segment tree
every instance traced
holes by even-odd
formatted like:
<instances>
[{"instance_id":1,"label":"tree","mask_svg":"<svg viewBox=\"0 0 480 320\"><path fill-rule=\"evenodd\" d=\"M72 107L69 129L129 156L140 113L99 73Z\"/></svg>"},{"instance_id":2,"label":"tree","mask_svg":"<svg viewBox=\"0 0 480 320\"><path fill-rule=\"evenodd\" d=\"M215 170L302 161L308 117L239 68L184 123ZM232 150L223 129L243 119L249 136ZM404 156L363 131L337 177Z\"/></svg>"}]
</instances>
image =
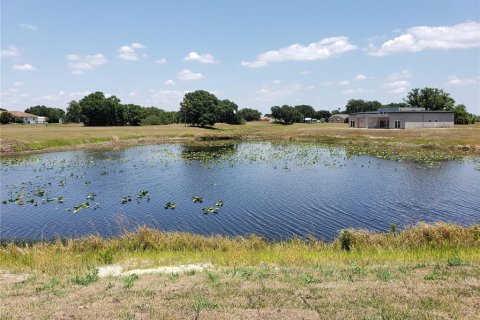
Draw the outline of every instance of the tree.
<instances>
[{"instance_id":1,"label":"tree","mask_svg":"<svg viewBox=\"0 0 480 320\"><path fill-rule=\"evenodd\" d=\"M383 108L401 108L410 107L410 105L404 102L400 103L391 103L384 105L383 104Z\"/></svg>"},{"instance_id":2,"label":"tree","mask_svg":"<svg viewBox=\"0 0 480 320\"><path fill-rule=\"evenodd\" d=\"M450 111L454 111L454 123L457 124L474 124L476 120L476 117L472 114L468 113L466 109L466 105L460 104L456 106Z\"/></svg>"},{"instance_id":3,"label":"tree","mask_svg":"<svg viewBox=\"0 0 480 320\"><path fill-rule=\"evenodd\" d=\"M3 111L2 109L2 112L0 114L0 124L7 124L13 122L15 122L15 117L10 113L7 111Z\"/></svg>"},{"instance_id":4,"label":"tree","mask_svg":"<svg viewBox=\"0 0 480 320\"><path fill-rule=\"evenodd\" d=\"M139 126L141 122L146 116L146 110L142 107L138 105L132 104L128 104L124 105L120 105L118 109L122 109L122 112L118 112L121 118L119 120L122 125L124 125Z\"/></svg>"},{"instance_id":5,"label":"tree","mask_svg":"<svg viewBox=\"0 0 480 320\"><path fill-rule=\"evenodd\" d=\"M315 116L315 111L313 107L309 105L300 105L293 107L302 114L304 118L314 118Z\"/></svg>"},{"instance_id":6,"label":"tree","mask_svg":"<svg viewBox=\"0 0 480 320\"><path fill-rule=\"evenodd\" d=\"M285 124L291 124L295 122L303 122L304 118L302 114L296 109L293 107L286 105L281 106L283 107L279 107L277 106L271 107L272 115L276 120L280 120L281 121Z\"/></svg>"},{"instance_id":7,"label":"tree","mask_svg":"<svg viewBox=\"0 0 480 320\"><path fill-rule=\"evenodd\" d=\"M183 101L179 104L181 105L180 112L186 115L186 122L194 125L203 127L208 125L213 126L217 119L217 110L219 102L216 96L206 91L202 90L198 90L196 91L185 94Z\"/></svg>"},{"instance_id":8,"label":"tree","mask_svg":"<svg viewBox=\"0 0 480 320\"><path fill-rule=\"evenodd\" d=\"M346 113L354 113L361 112L376 111L383 106L382 105L379 101L366 101L362 99L352 99L347 102L347 103L345 107L346 111Z\"/></svg>"},{"instance_id":9,"label":"tree","mask_svg":"<svg viewBox=\"0 0 480 320\"><path fill-rule=\"evenodd\" d=\"M442 89L426 87L422 89L416 88L411 90L408 94L404 101L413 107L424 108L425 110L436 111L447 111L452 110L455 104L455 100L451 98L449 94L443 91Z\"/></svg>"},{"instance_id":10,"label":"tree","mask_svg":"<svg viewBox=\"0 0 480 320\"><path fill-rule=\"evenodd\" d=\"M243 108L237 112L238 117L241 119L243 119L248 122L251 121L257 121L261 119L261 112L260 112L257 110L249 108Z\"/></svg>"},{"instance_id":11,"label":"tree","mask_svg":"<svg viewBox=\"0 0 480 320\"><path fill-rule=\"evenodd\" d=\"M81 105L80 105L77 101L73 100L69 102L69 106L67 107L66 118L66 122L76 123L80 123L83 122L82 111Z\"/></svg>"},{"instance_id":12,"label":"tree","mask_svg":"<svg viewBox=\"0 0 480 320\"><path fill-rule=\"evenodd\" d=\"M328 120L332 115L332 113L330 111L326 110L320 110L315 112L315 118L320 119L324 118L322 119Z\"/></svg>"},{"instance_id":13,"label":"tree","mask_svg":"<svg viewBox=\"0 0 480 320\"><path fill-rule=\"evenodd\" d=\"M39 116L47 117L48 118L48 122L53 123L57 123L61 121L59 120L65 118L65 112L63 109L57 108L53 108L42 105L36 105L38 106L33 106L26 109L25 112Z\"/></svg>"},{"instance_id":14,"label":"tree","mask_svg":"<svg viewBox=\"0 0 480 320\"><path fill-rule=\"evenodd\" d=\"M123 114L124 109L120 107L120 100L114 96L106 98L103 92L95 92L81 99L79 102L82 111L82 115L84 118L84 124L87 126L103 126L122 125L121 120L127 117Z\"/></svg>"},{"instance_id":15,"label":"tree","mask_svg":"<svg viewBox=\"0 0 480 320\"><path fill-rule=\"evenodd\" d=\"M240 120L237 115L238 105L233 102L227 99L223 100L220 100L217 107L217 117L216 122L222 122L230 124L239 124Z\"/></svg>"}]
</instances>

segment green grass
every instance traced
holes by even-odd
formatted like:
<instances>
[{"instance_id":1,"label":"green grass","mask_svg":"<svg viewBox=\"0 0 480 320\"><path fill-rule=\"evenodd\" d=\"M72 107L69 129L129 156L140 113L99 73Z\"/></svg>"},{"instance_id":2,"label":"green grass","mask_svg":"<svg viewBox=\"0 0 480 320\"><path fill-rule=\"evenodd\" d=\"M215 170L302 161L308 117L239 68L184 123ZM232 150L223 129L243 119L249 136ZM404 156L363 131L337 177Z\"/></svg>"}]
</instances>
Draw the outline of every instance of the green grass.
<instances>
[{"instance_id":1,"label":"green grass","mask_svg":"<svg viewBox=\"0 0 480 320\"><path fill-rule=\"evenodd\" d=\"M243 125L233 125L219 124L215 125L216 130L205 129L180 125L147 126L137 127L85 127L77 125L38 126L32 125L1 125L2 146L1 155L24 153L41 150L61 150L77 148L80 144L85 149L100 147L113 147L152 143L159 143L167 141L198 141L231 139L240 140L266 140L308 142L325 145L346 146L357 152L355 145L360 144L363 149L372 147L371 153L376 153L386 149L391 153L399 152L401 157L406 157L413 147L416 150L428 149L432 151L452 153L462 155L466 153L478 154L480 147L480 124L459 126L453 128L413 130L372 130L348 128L346 124L295 124L287 126L265 122L253 122ZM467 145L469 152L460 150Z\"/></svg>"},{"instance_id":2,"label":"green grass","mask_svg":"<svg viewBox=\"0 0 480 320\"><path fill-rule=\"evenodd\" d=\"M63 274L72 272L80 273L100 265L130 261L142 261L151 266L210 261L217 265L236 267L256 265L260 263L270 263L286 266L310 266L326 262L350 263L350 272L354 275L361 275L363 262L376 263L384 263L390 261L401 262L448 261L451 266L461 265L480 256L480 225L466 227L441 223L433 225L420 224L395 233L375 233L362 230L354 230L342 231L340 236L331 243L313 239L302 240L297 238L279 242L270 242L256 236L245 237L203 236L184 233L171 233L145 228L141 228L134 232L127 233L117 238L104 239L98 236L90 236L85 238L28 244L4 243L0 248L0 268L12 270L21 270L28 269L52 275ZM349 234L349 250L343 246L345 232ZM248 277L248 271L238 268L237 272Z\"/></svg>"}]
</instances>

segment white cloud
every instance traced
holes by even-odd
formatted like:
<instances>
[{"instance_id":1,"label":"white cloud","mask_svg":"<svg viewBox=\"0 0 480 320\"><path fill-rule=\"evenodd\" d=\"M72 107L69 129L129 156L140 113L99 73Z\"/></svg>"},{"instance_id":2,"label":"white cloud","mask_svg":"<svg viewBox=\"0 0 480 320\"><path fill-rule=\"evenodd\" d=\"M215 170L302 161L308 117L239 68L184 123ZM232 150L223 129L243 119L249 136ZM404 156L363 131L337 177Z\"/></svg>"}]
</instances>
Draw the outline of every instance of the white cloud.
<instances>
[{"instance_id":1,"label":"white cloud","mask_svg":"<svg viewBox=\"0 0 480 320\"><path fill-rule=\"evenodd\" d=\"M25 24L21 23L23 24L18 25L22 28L27 29L31 31L35 31L38 30L38 26L37 25Z\"/></svg>"},{"instance_id":2,"label":"white cloud","mask_svg":"<svg viewBox=\"0 0 480 320\"><path fill-rule=\"evenodd\" d=\"M256 60L248 62L241 62L241 65L252 68L261 67L265 66L272 62L293 61L310 61L326 59L337 56L345 52L357 49L358 47L348 42L348 37L331 37L329 38L325 38L319 41L320 42L311 43L305 46L298 44L294 44L288 47L277 50L265 52L257 56Z\"/></svg>"},{"instance_id":3,"label":"white cloud","mask_svg":"<svg viewBox=\"0 0 480 320\"><path fill-rule=\"evenodd\" d=\"M21 54L17 47L13 46L14 45L9 45L8 49L1 50L0 52L0 56L3 57L19 57Z\"/></svg>"},{"instance_id":4,"label":"white cloud","mask_svg":"<svg viewBox=\"0 0 480 320\"><path fill-rule=\"evenodd\" d=\"M408 28L405 33L383 43L380 48L376 49L372 46L369 54L373 56L383 56L405 52L417 52L429 49L458 49L480 47L480 22L467 22L451 26L441 26L437 27L419 26Z\"/></svg>"},{"instance_id":5,"label":"white cloud","mask_svg":"<svg viewBox=\"0 0 480 320\"><path fill-rule=\"evenodd\" d=\"M24 83L20 81L17 81L13 83L13 86L18 87L25 85L24 84Z\"/></svg>"},{"instance_id":6,"label":"white cloud","mask_svg":"<svg viewBox=\"0 0 480 320\"><path fill-rule=\"evenodd\" d=\"M369 90L361 88L357 88L355 89L349 89L342 91L342 95L349 96L350 96L367 93L375 92L375 90Z\"/></svg>"},{"instance_id":7,"label":"white cloud","mask_svg":"<svg viewBox=\"0 0 480 320\"><path fill-rule=\"evenodd\" d=\"M174 80L173 79L169 79L164 82L166 85L175 85L176 84Z\"/></svg>"},{"instance_id":8,"label":"white cloud","mask_svg":"<svg viewBox=\"0 0 480 320\"><path fill-rule=\"evenodd\" d=\"M281 86L283 87L275 86L271 86L265 85L261 88L255 91L256 100L265 102L278 101L282 100L286 98L291 97L297 93L302 89L302 86L298 84L291 84L293 85Z\"/></svg>"},{"instance_id":9,"label":"white cloud","mask_svg":"<svg viewBox=\"0 0 480 320\"><path fill-rule=\"evenodd\" d=\"M215 60L214 56L211 54L210 53L200 54L196 52L192 51L185 57L184 56L184 61L197 61L201 63L210 64L215 64L219 62L220 61Z\"/></svg>"},{"instance_id":10,"label":"white cloud","mask_svg":"<svg viewBox=\"0 0 480 320\"><path fill-rule=\"evenodd\" d=\"M342 86L349 85L350 83L350 81L346 80L343 80L339 81L330 81L324 82L319 85L323 86Z\"/></svg>"},{"instance_id":11,"label":"white cloud","mask_svg":"<svg viewBox=\"0 0 480 320\"><path fill-rule=\"evenodd\" d=\"M368 78L368 77L362 74L358 74L354 79L358 81L360 81L367 80Z\"/></svg>"},{"instance_id":12,"label":"white cloud","mask_svg":"<svg viewBox=\"0 0 480 320\"><path fill-rule=\"evenodd\" d=\"M195 73L187 69L185 69L177 73L177 77L179 80L186 81L199 80L205 77L200 73Z\"/></svg>"},{"instance_id":13,"label":"white cloud","mask_svg":"<svg viewBox=\"0 0 480 320\"><path fill-rule=\"evenodd\" d=\"M388 80L393 81L402 79L406 79L411 77L411 74L409 70L403 70L400 72L390 74L387 78Z\"/></svg>"},{"instance_id":14,"label":"white cloud","mask_svg":"<svg viewBox=\"0 0 480 320\"><path fill-rule=\"evenodd\" d=\"M119 48L117 57L124 60L132 61L136 61L140 60L140 58L136 51L136 49L143 49L146 47L139 43L133 43L130 45L126 45Z\"/></svg>"},{"instance_id":15,"label":"white cloud","mask_svg":"<svg viewBox=\"0 0 480 320\"><path fill-rule=\"evenodd\" d=\"M31 71L35 70L35 66L34 68L31 64L24 63L26 64L15 64L13 67L13 69L17 70L26 71Z\"/></svg>"},{"instance_id":16,"label":"white cloud","mask_svg":"<svg viewBox=\"0 0 480 320\"><path fill-rule=\"evenodd\" d=\"M160 64L162 65L167 63L167 60L164 58L159 59L155 60L155 63Z\"/></svg>"},{"instance_id":17,"label":"white cloud","mask_svg":"<svg viewBox=\"0 0 480 320\"><path fill-rule=\"evenodd\" d=\"M467 78L461 78L457 76L453 75L448 78L448 84L453 85L459 86L463 86L474 85L480 83L480 75L479 77Z\"/></svg>"},{"instance_id":18,"label":"white cloud","mask_svg":"<svg viewBox=\"0 0 480 320\"><path fill-rule=\"evenodd\" d=\"M279 80L274 80L273 83L275 84L279 84L282 82Z\"/></svg>"},{"instance_id":19,"label":"white cloud","mask_svg":"<svg viewBox=\"0 0 480 320\"><path fill-rule=\"evenodd\" d=\"M136 89L132 91L128 94L129 97L133 97L137 96L138 92L138 90Z\"/></svg>"},{"instance_id":20,"label":"white cloud","mask_svg":"<svg viewBox=\"0 0 480 320\"><path fill-rule=\"evenodd\" d=\"M185 94L186 92L171 90L151 90L152 96L151 95L151 99L154 103L167 104L174 105L178 109L177 105L178 106L181 100Z\"/></svg>"},{"instance_id":21,"label":"white cloud","mask_svg":"<svg viewBox=\"0 0 480 320\"><path fill-rule=\"evenodd\" d=\"M408 81L402 80L398 80L396 81L388 82L381 85L381 88L386 89L386 92L398 94L399 93L403 93L407 92L409 87L410 87L410 83Z\"/></svg>"},{"instance_id":22,"label":"white cloud","mask_svg":"<svg viewBox=\"0 0 480 320\"><path fill-rule=\"evenodd\" d=\"M85 56L74 54L70 54L65 57L69 62L68 67L73 74L83 74L85 70L94 70L95 68L108 62L108 61L103 54L83 55Z\"/></svg>"},{"instance_id":23,"label":"white cloud","mask_svg":"<svg viewBox=\"0 0 480 320\"><path fill-rule=\"evenodd\" d=\"M311 74L311 71L305 70L304 70L300 72L300 74L307 75Z\"/></svg>"}]
</instances>

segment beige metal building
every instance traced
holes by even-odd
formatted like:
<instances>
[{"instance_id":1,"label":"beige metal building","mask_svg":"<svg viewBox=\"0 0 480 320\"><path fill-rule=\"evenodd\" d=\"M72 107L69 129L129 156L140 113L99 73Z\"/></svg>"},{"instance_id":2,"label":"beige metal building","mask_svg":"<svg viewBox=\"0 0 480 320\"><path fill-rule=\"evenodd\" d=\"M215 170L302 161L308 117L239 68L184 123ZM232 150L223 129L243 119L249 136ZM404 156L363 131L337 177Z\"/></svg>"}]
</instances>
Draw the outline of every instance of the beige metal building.
<instances>
[{"instance_id":1,"label":"beige metal building","mask_svg":"<svg viewBox=\"0 0 480 320\"><path fill-rule=\"evenodd\" d=\"M382 108L377 111L371 112L354 113L349 115L349 126L356 128L372 128L395 129L410 129L433 128L446 128L454 126L454 113L446 111L426 111L421 108Z\"/></svg>"}]
</instances>

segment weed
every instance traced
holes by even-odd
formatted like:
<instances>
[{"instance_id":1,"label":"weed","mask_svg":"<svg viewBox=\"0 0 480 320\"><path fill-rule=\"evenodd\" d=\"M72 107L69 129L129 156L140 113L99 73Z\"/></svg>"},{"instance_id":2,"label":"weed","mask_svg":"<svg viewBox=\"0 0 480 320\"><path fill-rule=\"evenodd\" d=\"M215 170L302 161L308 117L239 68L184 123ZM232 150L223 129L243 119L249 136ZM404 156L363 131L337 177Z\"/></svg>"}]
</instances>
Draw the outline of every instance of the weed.
<instances>
[{"instance_id":1,"label":"weed","mask_svg":"<svg viewBox=\"0 0 480 320\"><path fill-rule=\"evenodd\" d=\"M50 290L59 285L61 282L58 278L54 278L49 281L41 286L37 288L36 289L37 292L40 292L46 290Z\"/></svg>"},{"instance_id":2,"label":"weed","mask_svg":"<svg viewBox=\"0 0 480 320\"><path fill-rule=\"evenodd\" d=\"M87 272L84 276L81 276L77 275L72 279L72 283L85 286L95 282L98 280L98 269L92 269L88 271Z\"/></svg>"},{"instance_id":3,"label":"weed","mask_svg":"<svg viewBox=\"0 0 480 320\"><path fill-rule=\"evenodd\" d=\"M207 272L206 275L207 281L212 284L218 284L219 282L219 277L218 275L211 272Z\"/></svg>"},{"instance_id":4,"label":"weed","mask_svg":"<svg viewBox=\"0 0 480 320\"><path fill-rule=\"evenodd\" d=\"M201 310L206 309L213 309L218 307L218 305L207 300L204 296L199 296L201 297L197 297L196 302L195 300L194 308L197 313L198 314Z\"/></svg>"},{"instance_id":5,"label":"weed","mask_svg":"<svg viewBox=\"0 0 480 320\"><path fill-rule=\"evenodd\" d=\"M171 282L174 283L177 281L178 281L179 277L179 274L177 273L170 273L172 274L168 274L170 275L168 276Z\"/></svg>"},{"instance_id":6,"label":"weed","mask_svg":"<svg viewBox=\"0 0 480 320\"><path fill-rule=\"evenodd\" d=\"M447 265L451 267L456 266L462 266L467 265L469 264L465 261L457 257L453 257L455 258L449 258L447 261Z\"/></svg>"},{"instance_id":7,"label":"weed","mask_svg":"<svg viewBox=\"0 0 480 320\"><path fill-rule=\"evenodd\" d=\"M134 273L128 276L123 279L124 287L124 289L130 289L133 285L136 280L138 280L139 276L136 274Z\"/></svg>"},{"instance_id":8,"label":"weed","mask_svg":"<svg viewBox=\"0 0 480 320\"><path fill-rule=\"evenodd\" d=\"M322 281L317 277L313 275L308 274L306 275L302 275L302 277L301 278L304 283L309 284L318 283Z\"/></svg>"}]
</instances>

